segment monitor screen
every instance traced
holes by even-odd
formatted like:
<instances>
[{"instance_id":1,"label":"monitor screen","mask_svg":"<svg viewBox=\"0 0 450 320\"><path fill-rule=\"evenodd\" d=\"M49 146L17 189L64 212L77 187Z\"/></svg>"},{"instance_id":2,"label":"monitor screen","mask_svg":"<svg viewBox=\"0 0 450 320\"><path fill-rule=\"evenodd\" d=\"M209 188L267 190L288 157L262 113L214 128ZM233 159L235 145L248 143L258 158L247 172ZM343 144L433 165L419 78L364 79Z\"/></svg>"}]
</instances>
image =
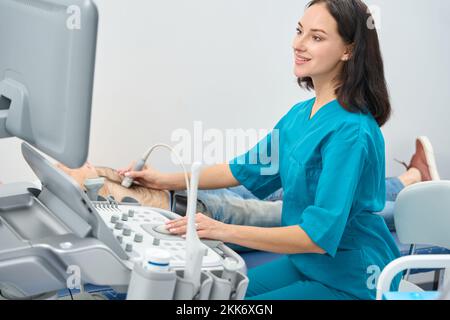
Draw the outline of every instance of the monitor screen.
<instances>
[{"instance_id":1,"label":"monitor screen","mask_svg":"<svg viewBox=\"0 0 450 320\"><path fill-rule=\"evenodd\" d=\"M98 12L94 3L90 0L0 0L0 138L17 137L29 143L46 154L72 168L82 166L87 159L89 144L90 123L98 20Z\"/></svg>"}]
</instances>

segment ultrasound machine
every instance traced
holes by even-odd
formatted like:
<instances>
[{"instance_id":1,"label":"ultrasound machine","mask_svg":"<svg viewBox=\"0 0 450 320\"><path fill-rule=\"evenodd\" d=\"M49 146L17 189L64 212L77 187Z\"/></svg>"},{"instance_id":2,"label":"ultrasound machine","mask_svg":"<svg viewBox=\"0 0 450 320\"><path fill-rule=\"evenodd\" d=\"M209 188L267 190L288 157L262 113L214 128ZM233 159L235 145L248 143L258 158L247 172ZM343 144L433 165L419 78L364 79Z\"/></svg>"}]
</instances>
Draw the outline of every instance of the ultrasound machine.
<instances>
[{"instance_id":1,"label":"ultrasound machine","mask_svg":"<svg viewBox=\"0 0 450 320\"><path fill-rule=\"evenodd\" d=\"M195 232L194 213L200 164L194 164L188 194L188 231L185 238L168 234L163 225L168 220L178 218L176 212L141 206L135 203L119 203L110 198L101 200L83 191L73 180L49 161L48 156L72 168L82 167L87 158L89 144L90 122L98 20L98 10L92 0L0 0L0 116L0 138L17 137L24 141L21 147L23 157L39 179L41 186L25 182L0 185L0 299L43 299L58 298L58 292L67 288L73 281L94 286L106 286L126 295L127 299L243 299L248 285L245 262L239 255L219 241L200 240Z\"/></svg>"}]
</instances>

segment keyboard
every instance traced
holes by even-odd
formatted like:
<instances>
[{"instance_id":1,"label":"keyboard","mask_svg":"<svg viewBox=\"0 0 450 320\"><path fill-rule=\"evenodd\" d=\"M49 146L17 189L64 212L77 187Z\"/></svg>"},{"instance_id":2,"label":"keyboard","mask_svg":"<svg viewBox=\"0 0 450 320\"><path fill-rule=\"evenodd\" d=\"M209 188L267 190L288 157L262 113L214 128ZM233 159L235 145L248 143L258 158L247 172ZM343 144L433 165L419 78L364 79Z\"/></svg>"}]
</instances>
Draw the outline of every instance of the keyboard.
<instances>
[{"instance_id":1,"label":"keyboard","mask_svg":"<svg viewBox=\"0 0 450 320\"><path fill-rule=\"evenodd\" d=\"M170 234L164 229L164 223L174 217L173 213L165 210L153 208L131 205L113 204L106 202L93 202L94 206L104 222L110 229L129 257L129 261L133 264L144 259L146 250L156 247L167 250L171 253L172 259L170 262L170 267L175 268L184 268L185 264L186 241L182 237ZM221 268L223 260L221 255L210 247L202 243L202 246L207 249L206 254L203 258L203 268L210 269Z\"/></svg>"}]
</instances>

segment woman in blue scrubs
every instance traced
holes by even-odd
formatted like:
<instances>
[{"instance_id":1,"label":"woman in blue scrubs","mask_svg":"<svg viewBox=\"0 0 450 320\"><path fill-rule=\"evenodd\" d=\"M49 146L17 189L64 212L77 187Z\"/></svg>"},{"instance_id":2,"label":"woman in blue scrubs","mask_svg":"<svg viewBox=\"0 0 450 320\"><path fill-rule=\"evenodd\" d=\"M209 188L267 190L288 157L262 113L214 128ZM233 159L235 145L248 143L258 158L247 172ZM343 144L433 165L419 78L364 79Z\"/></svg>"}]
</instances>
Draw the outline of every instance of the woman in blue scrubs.
<instances>
[{"instance_id":1,"label":"woman in blue scrubs","mask_svg":"<svg viewBox=\"0 0 450 320\"><path fill-rule=\"evenodd\" d=\"M316 97L297 104L279 121L272 133L251 150L227 164L209 167L201 173L199 188L212 189L242 185L261 199L283 187L282 227L270 228L230 225L197 214L198 236L260 250L286 254L283 258L250 270L247 299L374 299L377 276L385 266L400 254L383 219L374 213L382 210L385 203L385 146L380 128L389 118L391 111L376 28L371 27L373 20L365 4L359 0L314 0L308 6L299 24L293 45L295 60L295 74L301 87L315 90ZM151 169L127 173L146 186L154 188L180 190L185 188L182 174L164 174ZM271 159L279 159L276 172L263 170L275 164L263 164L260 156L272 149ZM167 227L173 234L184 234L186 222L184 218L170 223ZM391 287L396 290L400 280L398 276Z\"/></svg>"}]
</instances>

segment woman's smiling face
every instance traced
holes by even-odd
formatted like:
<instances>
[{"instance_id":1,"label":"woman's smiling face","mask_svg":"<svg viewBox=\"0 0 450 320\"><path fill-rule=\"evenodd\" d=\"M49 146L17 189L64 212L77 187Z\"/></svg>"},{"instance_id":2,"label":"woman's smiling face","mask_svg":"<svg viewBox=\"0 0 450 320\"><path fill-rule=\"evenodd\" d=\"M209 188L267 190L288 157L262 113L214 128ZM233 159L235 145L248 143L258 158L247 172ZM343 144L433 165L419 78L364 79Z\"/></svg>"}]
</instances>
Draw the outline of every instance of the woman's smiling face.
<instances>
[{"instance_id":1,"label":"woman's smiling face","mask_svg":"<svg viewBox=\"0 0 450 320\"><path fill-rule=\"evenodd\" d=\"M295 63L294 72L297 78L311 77L312 79L329 75L337 75L340 71L344 61L350 57L346 45L338 32L338 24L328 10L325 3L319 3L308 8L300 22L297 29L297 34L294 40L293 44Z\"/></svg>"}]
</instances>

